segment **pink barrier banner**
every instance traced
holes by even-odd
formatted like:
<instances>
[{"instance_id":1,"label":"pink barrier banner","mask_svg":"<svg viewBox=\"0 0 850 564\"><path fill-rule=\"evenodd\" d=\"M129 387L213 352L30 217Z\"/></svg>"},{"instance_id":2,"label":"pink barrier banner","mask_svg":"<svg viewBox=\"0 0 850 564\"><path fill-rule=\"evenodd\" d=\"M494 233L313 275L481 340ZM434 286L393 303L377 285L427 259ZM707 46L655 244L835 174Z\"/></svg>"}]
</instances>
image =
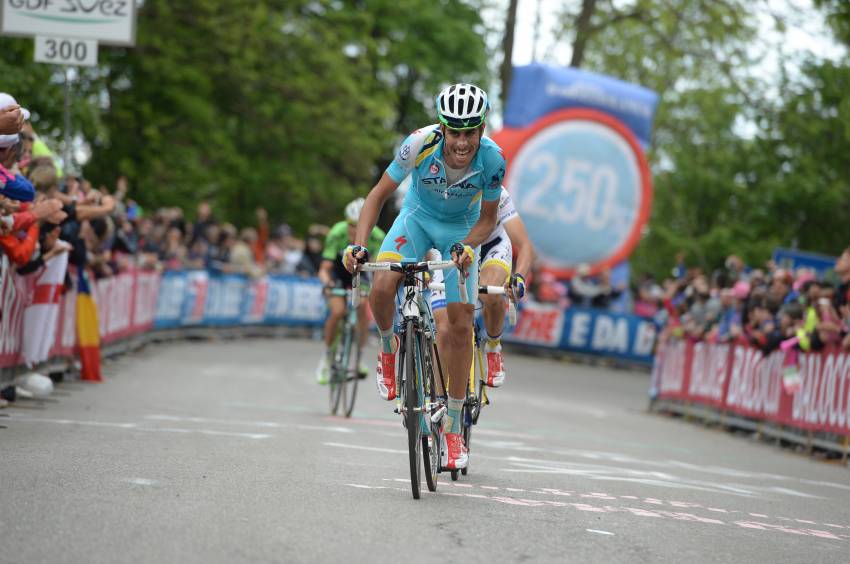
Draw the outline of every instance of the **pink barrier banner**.
<instances>
[{"instance_id":1,"label":"pink barrier banner","mask_svg":"<svg viewBox=\"0 0 850 564\"><path fill-rule=\"evenodd\" d=\"M27 293L26 282L14 273L6 255L0 254L0 367L17 365L22 347L23 318L26 305L26 297Z\"/></svg>"},{"instance_id":2,"label":"pink barrier banner","mask_svg":"<svg viewBox=\"0 0 850 564\"><path fill-rule=\"evenodd\" d=\"M105 344L153 329L161 275L155 272L141 271L129 271L110 278L101 279L93 286L93 296L98 308L101 341ZM5 256L0 256L0 331L0 367L13 366L20 363L23 349L23 322L25 310L38 300L35 284L36 276L22 277L12 271ZM49 357L74 355L77 349L76 304L76 292L57 292L50 299L58 305L58 313L55 318L56 331L45 331L43 335L28 335L26 339L43 338L51 339Z\"/></svg>"},{"instance_id":3,"label":"pink barrier banner","mask_svg":"<svg viewBox=\"0 0 850 564\"><path fill-rule=\"evenodd\" d=\"M707 405L741 415L802 429L850 436L850 354L833 351L800 354L798 360L791 368L795 379L794 385L786 385L784 378L788 369L784 351L776 351L766 356L759 350L749 346L671 341L659 347L653 367L653 385L661 399L677 399Z\"/></svg>"}]
</instances>

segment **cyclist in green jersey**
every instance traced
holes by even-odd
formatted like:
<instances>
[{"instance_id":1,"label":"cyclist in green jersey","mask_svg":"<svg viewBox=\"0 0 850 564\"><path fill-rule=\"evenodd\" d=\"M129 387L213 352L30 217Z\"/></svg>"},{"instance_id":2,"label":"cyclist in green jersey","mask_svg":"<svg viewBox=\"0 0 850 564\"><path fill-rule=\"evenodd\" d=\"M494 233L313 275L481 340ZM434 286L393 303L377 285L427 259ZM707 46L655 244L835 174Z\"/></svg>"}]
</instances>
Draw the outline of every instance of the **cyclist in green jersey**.
<instances>
[{"instance_id":1,"label":"cyclist in green jersey","mask_svg":"<svg viewBox=\"0 0 850 564\"><path fill-rule=\"evenodd\" d=\"M345 220L334 225L326 236L321 265L317 276L326 288L337 287L348 289L352 288L352 276L342 265L341 256L354 240L359 216L364 203L364 198L358 198L347 205L345 209ZM346 305L344 297L328 295L327 302L329 313L325 323L324 332L326 351L322 356L317 371L317 380L321 385L328 382L330 361L329 356L333 340L336 334L338 325L345 315ZM366 300L358 305L359 346L362 347L368 334L368 318L366 314ZM375 227L371 232L367 246L370 252L377 253L386 234L379 228ZM368 369L362 365L358 367L362 379L368 373Z\"/></svg>"}]
</instances>

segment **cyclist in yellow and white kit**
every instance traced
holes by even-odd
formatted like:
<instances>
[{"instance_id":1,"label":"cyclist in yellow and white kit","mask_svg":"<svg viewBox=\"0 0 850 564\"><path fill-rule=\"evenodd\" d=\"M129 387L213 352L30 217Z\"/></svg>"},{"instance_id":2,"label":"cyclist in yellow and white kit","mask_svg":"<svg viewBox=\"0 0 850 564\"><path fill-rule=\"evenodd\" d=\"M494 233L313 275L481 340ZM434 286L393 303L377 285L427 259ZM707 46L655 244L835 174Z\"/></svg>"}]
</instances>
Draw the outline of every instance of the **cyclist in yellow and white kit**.
<instances>
[{"instance_id":1,"label":"cyclist in yellow and white kit","mask_svg":"<svg viewBox=\"0 0 850 564\"><path fill-rule=\"evenodd\" d=\"M411 176L411 183L400 212L382 245L378 260L424 259L426 252L434 248L468 270L467 295L472 303L461 303L455 270L446 272L448 328L445 332L448 344L444 352L450 383L444 438L442 467L459 470L467 465L468 455L461 436L461 413L466 391L465 378L472 360L472 324L477 286L477 248L492 232L496 224L501 183L505 173L505 161L499 146L483 134L489 103L486 93L473 84L455 84L441 91L435 101L439 123L415 131L403 142L390 165L368 195L359 220L355 244L344 256L346 268L352 272L357 261L368 261L367 238L384 204L406 177ZM399 342L393 331L396 293L403 275L388 271L375 272L370 302L381 339L376 381L381 398L389 400L396 398L397 353Z\"/></svg>"},{"instance_id":2,"label":"cyclist in yellow and white kit","mask_svg":"<svg viewBox=\"0 0 850 564\"><path fill-rule=\"evenodd\" d=\"M481 247L479 281L482 286L502 286L509 281L516 300L521 300L525 293L525 276L533 265L534 250L524 225L507 190L502 186L499 204L497 226ZM500 387L504 382L506 377L501 350L501 336L506 314L504 298L500 295L485 294L478 296L483 306L483 318L487 339L484 348L487 360L487 373L485 383L491 387ZM431 305L437 325L438 351L446 350L445 329L447 322L445 294L441 291L431 292ZM433 282L443 282L442 271L436 271L433 275ZM429 260L440 260L439 253L432 251ZM516 268L512 268L514 247L517 251Z\"/></svg>"}]
</instances>

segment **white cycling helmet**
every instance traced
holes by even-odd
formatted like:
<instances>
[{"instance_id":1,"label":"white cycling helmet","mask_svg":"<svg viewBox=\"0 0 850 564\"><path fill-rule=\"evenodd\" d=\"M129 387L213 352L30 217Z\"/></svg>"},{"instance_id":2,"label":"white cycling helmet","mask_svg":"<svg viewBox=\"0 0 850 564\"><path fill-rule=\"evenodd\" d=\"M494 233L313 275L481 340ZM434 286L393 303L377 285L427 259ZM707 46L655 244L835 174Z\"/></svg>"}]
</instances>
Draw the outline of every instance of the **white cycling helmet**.
<instances>
[{"instance_id":1,"label":"white cycling helmet","mask_svg":"<svg viewBox=\"0 0 850 564\"><path fill-rule=\"evenodd\" d=\"M357 224L358 222L361 211L365 202L365 199L361 197L354 200L348 204L345 209L345 215L346 221L350 224Z\"/></svg>"},{"instance_id":2,"label":"white cycling helmet","mask_svg":"<svg viewBox=\"0 0 850 564\"><path fill-rule=\"evenodd\" d=\"M461 83L449 86L439 93L436 99L436 109L439 120L449 128L458 130L475 128L483 124L490 107L489 101L486 92L477 86L470 84Z\"/></svg>"}]
</instances>

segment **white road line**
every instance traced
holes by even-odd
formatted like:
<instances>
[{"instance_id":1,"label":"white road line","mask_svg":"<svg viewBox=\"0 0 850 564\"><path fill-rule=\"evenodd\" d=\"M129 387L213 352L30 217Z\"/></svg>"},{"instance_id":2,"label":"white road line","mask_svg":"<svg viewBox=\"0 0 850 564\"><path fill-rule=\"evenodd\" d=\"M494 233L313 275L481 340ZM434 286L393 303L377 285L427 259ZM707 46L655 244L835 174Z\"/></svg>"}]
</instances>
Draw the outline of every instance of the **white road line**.
<instances>
[{"instance_id":1,"label":"white road line","mask_svg":"<svg viewBox=\"0 0 850 564\"><path fill-rule=\"evenodd\" d=\"M615 534L614 533L606 531L593 529L586 529L587 532L598 534L613 536Z\"/></svg>"},{"instance_id":2,"label":"white road line","mask_svg":"<svg viewBox=\"0 0 850 564\"><path fill-rule=\"evenodd\" d=\"M368 451L396 454L408 454L408 450L401 450L384 448L374 447L369 447L357 445L351 445L342 443L330 442L323 442L322 445L333 447Z\"/></svg>"},{"instance_id":3,"label":"white road line","mask_svg":"<svg viewBox=\"0 0 850 564\"><path fill-rule=\"evenodd\" d=\"M354 429L346 427L336 426L313 425L267 421L262 421L231 419L215 419L199 417L167 415L154 414L145 416L146 419L161 421L183 422L209 424L208 423L229 425L237 425L254 426L264 428L293 428L301 430L313 430L343 433L355 433Z\"/></svg>"},{"instance_id":4,"label":"white road line","mask_svg":"<svg viewBox=\"0 0 850 564\"><path fill-rule=\"evenodd\" d=\"M55 419L26 417L18 420L25 421L66 425L75 425L101 427L146 432L160 432L190 434L197 434L255 439L264 439L272 437L273 435L253 433L244 433L230 432L206 429L165 428L147 427L142 427L135 423L123 423L83 420Z\"/></svg>"},{"instance_id":5,"label":"white road line","mask_svg":"<svg viewBox=\"0 0 850 564\"><path fill-rule=\"evenodd\" d=\"M130 484L148 486L155 485L159 482L157 480L144 478L129 478L122 480Z\"/></svg>"}]
</instances>

